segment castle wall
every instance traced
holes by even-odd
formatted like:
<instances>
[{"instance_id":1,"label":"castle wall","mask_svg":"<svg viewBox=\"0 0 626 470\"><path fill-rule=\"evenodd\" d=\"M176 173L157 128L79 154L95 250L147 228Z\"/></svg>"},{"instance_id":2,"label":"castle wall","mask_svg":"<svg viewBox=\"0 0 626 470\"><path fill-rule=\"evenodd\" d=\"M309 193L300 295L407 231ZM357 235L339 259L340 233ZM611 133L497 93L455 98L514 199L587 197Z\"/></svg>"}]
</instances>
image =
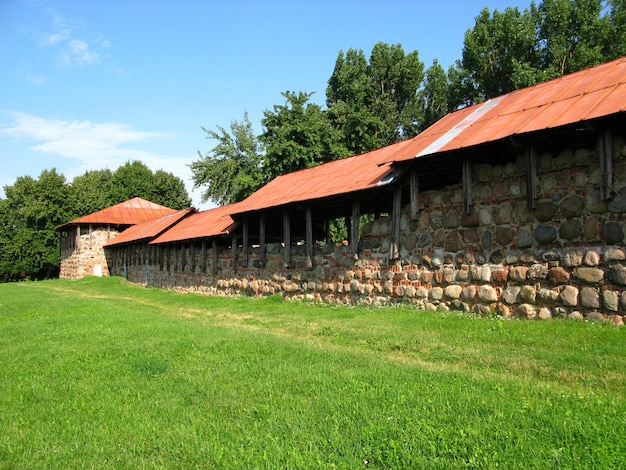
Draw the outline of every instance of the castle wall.
<instances>
[{"instance_id":1,"label":"castle wall","mask_svg":"<svg viewBox=\"0 0 626 470\"><path fill-rule=\"evenodd\" d=\"M103 246L110 239L116 236L120 232L107 226L85 226L72 226L70 230L61 234L61 256L60 273L59 277L63 279L77 279L86 276L109 276L109 270Z\"/></svg>"},{"instance_id":2,"label":"castle wall","mask_svg":"<svg viewBox=\"0 0 626 470\"><path fill-rule=\"evenodd\" d=\"M203 251L199 242L159 248L137 245L106 250L111 275L125 275L133 282L218 295L282 295L287 298L334 303L375 305L402 302L429 309L471 311L481 314L495 312L506 317L541 318L564 317L599 319L611 318L615 323L622 323L626 308L626 250L624 244L626 225L626 149L623 137L613 135L612 179L614 193L609 200L601 196L603 172L596 148L566 148L558 153L537 154L536 207L529 209L527 203L527 156L523 154L504 159L498 164L473 164L472 169L472 208L465 214L462 184L419 192L419 213L412 218L409 201L405 201L401 216L399 259L389 260L392 226L390 218L384 215L366 224L359 240L358 259L353 259L351 247L344 245L317 246L314 251L313 268L306 269L305 246L292 246L292 267L284 268L284 247L280 244L267 244L265 265L261 267L258 248L251 248L248 267L242 267L240 246L238 261L234 264L231 246L218 246L216 264L208 240Z\"/></svg>"}]
</instances>

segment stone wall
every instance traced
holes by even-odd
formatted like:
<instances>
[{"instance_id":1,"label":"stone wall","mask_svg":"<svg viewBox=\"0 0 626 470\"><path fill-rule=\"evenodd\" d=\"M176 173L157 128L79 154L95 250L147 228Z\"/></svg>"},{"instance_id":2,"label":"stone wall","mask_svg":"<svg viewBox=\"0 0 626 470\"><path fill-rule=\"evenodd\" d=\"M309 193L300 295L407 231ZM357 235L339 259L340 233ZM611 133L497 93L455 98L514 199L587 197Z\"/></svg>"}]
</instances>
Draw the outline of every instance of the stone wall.
<instances>
[{"instance_id":1,"label":"stone wall","mask_svg":"<svg viewBox=\"0 0 626 470\"><path fill-rule=\"evenodd\" d=\"M72 226L70 232L63 233L61 237L61 260L59 277L66 279L77 279L86 276L109 276L109 270L103 247L108 240L116 236L119 232L106 226Z\"/></svg>"},{"instance_id":2,"label":"stone wall","mask_svg":"<svg viewBox=\"0 0 626 470\"><path fill-rule=\"evenodd\" d=\"M288 298L351 304L411 303L419 308L470 311L528 318L574 317L598 320L609 318L620 325L626 312L626 250L623 243L626 226L626 151L624 140L613 135L613 176L615 195L604 201L600 195L601 176L599 159L594 148L567 149L557 154L540 154L537 159L537 207L529 210L526 199L526 162L524 154L503 159L502 164L474 164L472 170L472 207L468 214L463 212L463 188L459 185L419 193L419 215L412 219L408 203L401 213L400 259L389 261L391 223L386 215L367 223L360 238L357 260L353 258L351 248L343 244L315 247L313 268L306 270L304 247L292 247L293 268L285 269L282 244L268 244L266 265L260 269L258 250L252 249L248 267L233 268L231 247L220 247L216 268L211 265L211 255L207 253L204 265L199 246L178 245L175 262L164 262L165 250L148 252L140 246L131 249L125 271L131 281L158 286L199 291L217 295L263 295L280 294ZM112 251L108 254L114 276L124 273L121 255Z\"/></svg>"}]
</instances>

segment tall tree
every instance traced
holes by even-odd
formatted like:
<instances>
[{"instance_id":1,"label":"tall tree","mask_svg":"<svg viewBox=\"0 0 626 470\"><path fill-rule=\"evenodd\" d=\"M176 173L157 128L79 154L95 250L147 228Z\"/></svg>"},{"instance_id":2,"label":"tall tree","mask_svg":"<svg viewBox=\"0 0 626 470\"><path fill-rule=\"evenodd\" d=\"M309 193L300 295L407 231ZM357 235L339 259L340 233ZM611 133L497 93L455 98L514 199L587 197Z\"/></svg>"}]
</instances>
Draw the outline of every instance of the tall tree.
<instances>
[{"instance_id":1,"label":"tall tree","mask_svg":"<svg viewBox=\"0 0 626 470\"><path fill-rule=\"evenodd\" d=\"M74 177L71 183L71 188L72 208L73 212L72 217L76 218L98 211L116 203L112 197L112 172L108 169L86 171L84 174Z\"/></svg>"},{"instance_id":2,"label":"tall tree","mask_svg":"<svg viewBox=\"0 0 626 470\"><path fill-rule=\"evenodd\" d=\"M262 168L267 181L283 174L340 158L348 155L348 151L341 143L341 136L338 130L332 127L329 122L326 114L319 105L309 102L312 93L286 91L282 94L286 100L285 105L275 105L273 111L265 110L262 122L264 131L260 138L264 145L266 152L264 156Z\"/></svg>"},{"instance_id":3,"label":"tall tree","mask_svg":"<svg viewBox=\"0 0 626 470\"><path fill-rule=\"evenodd\" d=\"M60 261L59 238L54 228L68 220L70 200L69 189L64 176L53 170L43 170L38 180L28 176L18 178L13 185L4 187L6 198L0 202L0 280L39 279L49 278L57 274Z\"/></svg>"},{"instance_id":4,"label":"tall tree","mask_svg":"<svg viewBox=\"0 0 626 470\"><path fill-rule=\"evenodd\" d=\"M252 127L246 112L241 122L233 120L230 125L230 133L222 127L217 126L217 132L202 128L207 135L207 139L214 139L218 143L208 152L204 155L198 152L199 159L192 162L189 166L193 175L194 188L205 187L202 196L202 201L206 202L210 200L220 205L228 204L242 200L258 189L264 182L261 166L262 158L261 141L254 135Z\"/></svg>"},{"instance_id":5,"label":"tall tree","mask_svg":"<svg viewBox=\"0 0 626 470\"><path fill-rule=\"evenodd\" d=\"M424 67L416 51L406 54L399 44L391 45L380 42L373 47L368 64L362 50L349 49L345 54L341 51L337 57L334 70L328 82L326 93L326 101L329 117L333 126L342 132L344 145L352 153L360 153L392 143L417 134L421 127L418 91L423 79Z\"/></svg>"},{"instance_id":6,"label":"tall tree","mask_svg":"<svg viewBox=\"0 0 626 470\"><path fill-rule=\"evenodd\" d=\"M431 66L426 70L424 82L423 86L418 93L421 119L420 117L421 127L425 129L441 118L448 112L448 79L445 71L436 58Z\"/></svg>"},{"instance_id":7,"label":"tall tree","mask_svg":"<svg viewBox=\"0 0 626 470\"><path fill-rule=\"evenodd\" d=\"M111 200L113 205L135 197L140 197L162 205L176 209L181 209L191 206L191 201L181 179L171 173L160 170L155 174L143 163L139 161L132 161L120 166L111 176Z\"/></svg>"}]
</instances>

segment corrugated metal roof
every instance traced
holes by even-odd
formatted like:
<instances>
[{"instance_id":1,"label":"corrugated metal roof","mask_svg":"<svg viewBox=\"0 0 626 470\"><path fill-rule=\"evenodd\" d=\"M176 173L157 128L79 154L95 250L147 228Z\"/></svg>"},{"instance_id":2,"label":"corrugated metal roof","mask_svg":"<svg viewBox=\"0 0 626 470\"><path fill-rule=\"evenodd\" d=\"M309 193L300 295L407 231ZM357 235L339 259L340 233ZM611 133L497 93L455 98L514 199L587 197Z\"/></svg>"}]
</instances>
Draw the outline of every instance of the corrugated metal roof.
<instances>
[{"instance_id":1,"label":"corrugated metal roof","mask_svg":"<svg viewBox=\"0 0 626 470\"><path fill-rule=\"evenodd\" d=\"M188 208L160 217L157 219L141 223L130 227L112 239L107 242L104 246L112 246L142 240L151 239L159 235L190 214L198 211L194 208Z\"/></svg>"},{"instance_id":2,"label":"corrugated metal roof","mask_svg":"<svg viewBox=\"0 0 626 470\"><path fill-rule=\"evenodd\" d=\"M152 241L151 244L178 242L187 240L211 237L230 234L237 226L231 216L238 204L228 205L193 214L190 215Z\"/></svg>"},{"instance_id":3,"label":"corrugated metal roof","mask_svg":"<svg viewBox=\"0 0 626 470\"><path fill-rule=\"evenodd\" d=\"M137 197L118 204L79 218L57 227L57 229L65 227L69 225L88 224L132 225L134 225L159 218L160 217L177 211L175 210Z\"/></svg>"},{"instance_id":4,"label":"corrugated metal roof","mask_svg":"<svg viewBox=\"0 0 626 470\"><path fill-rule=\"evenodd\" d=\"M594 119L626 111L626 57L526 88L450 113L414 138L363 154L324 164L277 177L245 200L241 202L234 213L250 212L298 202L309 201L369 189L393 180L391 165L396 162L425 157L497 141L510 137L563 126Z\"/></svg>"}]
</instances>

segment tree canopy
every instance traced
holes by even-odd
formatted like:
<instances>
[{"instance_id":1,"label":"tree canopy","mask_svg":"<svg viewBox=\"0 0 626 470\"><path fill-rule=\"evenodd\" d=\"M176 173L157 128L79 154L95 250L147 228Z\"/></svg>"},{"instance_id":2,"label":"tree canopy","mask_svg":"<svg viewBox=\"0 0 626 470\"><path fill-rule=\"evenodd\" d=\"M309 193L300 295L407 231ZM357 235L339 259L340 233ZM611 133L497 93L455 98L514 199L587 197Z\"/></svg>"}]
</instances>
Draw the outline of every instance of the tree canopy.
<instances>
[{"instance_id":1,"label":"tree canopy","mask_svg":"<svg viewBox=\"0 0 626 470\"><path fill-rule=\"evenodd\" d=\"M153 172L141 162L129 162L113 172L109 170L93 170L76 177L69 185L64 176L53 169L43 171L37 179L27 176L17 178L14 184L5 186L5 198L0 200L0 282L24 279L43 279L58 275L60 260L59 236L54 228L71 220L97 211L136 196L170 207L178 209L189 207L191 201L181 179L163 170Z\"/></svg>"}]
</instances>

